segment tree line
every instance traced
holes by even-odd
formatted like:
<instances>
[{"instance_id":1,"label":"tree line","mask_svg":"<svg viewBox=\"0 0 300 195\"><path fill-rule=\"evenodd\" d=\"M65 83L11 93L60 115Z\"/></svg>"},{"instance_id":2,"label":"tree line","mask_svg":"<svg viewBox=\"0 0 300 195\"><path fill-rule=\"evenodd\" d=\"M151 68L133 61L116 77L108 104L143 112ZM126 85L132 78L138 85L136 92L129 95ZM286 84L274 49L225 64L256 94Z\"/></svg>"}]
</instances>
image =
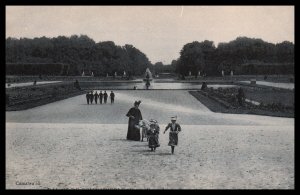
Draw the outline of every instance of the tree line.
<instances>
[{"instance_id":1,"label":"tree line","mask_svg":"<svg viewBox=\"0 0 300 195\"><path fill-rule=\"evenodd\" d=\"M81 75L84 70L86 75L91 75L92 71L94 76L99 76L114 75L115 71L120 76L125 71L127 75L140 75L145 73L146 68L152 68L152 65L147 56L138 49L131 45L127 44L124 46L118 46L112 41L101 42L97 43L86 35L76 36L78 35L72 35L71 37L61 36L54 38L48 38L44 37L31 39L27 38L22 38L18 39L14 38L6 38L6 63L29 64L37 63L48 64L51 66L56 63L61 64L65 64L69 66L69 69L66 75Z\"/></svg>"},{"instance_id":2,"label":"tree line","mask_svg":"<svg viewBox=\"0 0 300 195\"><path fill-rule=\"evenodd\" d=\"M217 47L215 47L214 42L206 40L202 42L195 41L184 45L180 53L180 57L174 62L175 66L175 71L183 77L187 75L191 72L192 75L197 76L199 72L208 75L221 75L222 70L227 74L232 71L235 71L239 74L276 74L280 73L285 74L294 74L294 43L286 41L276 44L266 42L261 39L257 39L244 37L239 37L234 40L227 43L219 43Z\"/></svg>"},{"instance_id":3,"label":"tree line","mask_svg":"<svg viewBox=\"0 0 300 195\"><path fill-rule=\"evenodd\" d=\"M198 74L211 76L220 76L223 69L226 75L232 70L237 74L294 74L294 44L287 41L275 44L266 42L261 39L243 37L239 37L234 40L227 43L219 43L216 48L213 41L206 40L201 42L195 41L184 45L180 52L180 57L169 64L164 64L161 62L151 63L145 54L138 49L131 45L119 46L112 41L97 42L85 35L73 35L69 37L61 36L54 38L48 38L44 37L31 39L27 38L6 38L6 63L29 64L39 63L46 64L54 68L54 64L62 64L67 65L68 69L67 73L63 72L68 75L81 75L83 71L89 76L93 71L94 76L99 76L114 75L115 71L120 76L124 71L129 75L143 75L148 67L155 74L166 72L179 74L183 78L191 73L195 78Z\"/></svg>"}]
</instances>

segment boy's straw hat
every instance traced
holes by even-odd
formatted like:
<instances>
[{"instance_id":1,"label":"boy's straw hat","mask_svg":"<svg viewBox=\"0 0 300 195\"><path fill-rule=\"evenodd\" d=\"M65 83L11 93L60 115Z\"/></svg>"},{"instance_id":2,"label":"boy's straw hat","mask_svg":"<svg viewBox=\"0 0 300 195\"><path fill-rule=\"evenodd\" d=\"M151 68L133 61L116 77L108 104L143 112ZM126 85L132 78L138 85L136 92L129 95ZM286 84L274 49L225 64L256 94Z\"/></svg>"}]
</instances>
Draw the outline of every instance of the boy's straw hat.
<instances>
[{"instance_id":1,"label":"boy's straw hat","mask_svg":"<svg viewBox=\"0 0 300 195\"><path fill-rule=\"evenodd\" d=\"M173 116L172 115L171 120L175 120L176 121L177 120L177 116Z\"/></svg>"}]
</instances>

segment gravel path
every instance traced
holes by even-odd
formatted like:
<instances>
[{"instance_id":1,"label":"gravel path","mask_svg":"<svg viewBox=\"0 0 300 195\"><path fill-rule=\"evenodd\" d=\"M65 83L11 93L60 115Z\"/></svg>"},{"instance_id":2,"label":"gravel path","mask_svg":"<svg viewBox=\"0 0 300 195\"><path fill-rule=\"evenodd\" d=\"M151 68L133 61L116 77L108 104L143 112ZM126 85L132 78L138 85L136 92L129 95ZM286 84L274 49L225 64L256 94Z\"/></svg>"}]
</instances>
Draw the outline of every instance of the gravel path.
<instances>
[{"instance_id":1,"label":"gravel path","mask_svg":"<svg viewBox=\"0 0 300 195\"><path fill-rule=\"evenodd\" d=\"M260 81L256 81L256 84L261 85L274 87L279 88L288 89L292 89L290 90L294 89L295 84L293 83L278 83L272 82ZM241 81L239 82L246 83L250 84L250 81Z\"/></svg>"},{"instance_id":2,"label":"gravel path","mask_svg":"<svg viewBox=\"0 0 300 195\"><path fill-rule=\"evenodd\" d=\"M122 90L118 91L114 91L116 96L114 105L109 104L103 105L96 104L91 105L87 105L85 95L82 95L70 98L27 110L21 111L6 112L6 122L31 123L81 123L104 124L126 124L129 120L125 116L129 109L132 107L135 100L141 100L140 109L144 118L148 119L152 118L156 119L160 123L166 123L170 122L170 117L176 115L178 116L178 121L180 124L195 125L278 125L276 124L285 125L293 125L294 119L290 119L278 117L261 116L253 115L246 115L230 114L216 113L212 112L186 91L180 90L153 90L147 91Z\"/></svg>"},{"instance_id":3,"label":"gravel path","mask_svg":"<svg viewBox=\"0 0 300 195\"><path fill-rule=\"evenodd\" d=\"M218 114L211 112L186 91L116 91L116 105L85 105L85 96L78 96L39 107L24 111L12 112L6 112L6 188L31 189L51 188L66 189L92 189L114 188L129 189L160 189L164 188L181 189L185 188L208 189L294 189L294 119L252 115ZM160 134L161 147L155 152L150 152L146 142L129 141L125 140L127 129L127 119L125 115L135 99L142 99L141 108L144 118L157 118L163 130L170 117L176 113L183 130L179 136L179 146L175 148L175 155L170 155L167 134Z\"/></svg>"}]
</instances>

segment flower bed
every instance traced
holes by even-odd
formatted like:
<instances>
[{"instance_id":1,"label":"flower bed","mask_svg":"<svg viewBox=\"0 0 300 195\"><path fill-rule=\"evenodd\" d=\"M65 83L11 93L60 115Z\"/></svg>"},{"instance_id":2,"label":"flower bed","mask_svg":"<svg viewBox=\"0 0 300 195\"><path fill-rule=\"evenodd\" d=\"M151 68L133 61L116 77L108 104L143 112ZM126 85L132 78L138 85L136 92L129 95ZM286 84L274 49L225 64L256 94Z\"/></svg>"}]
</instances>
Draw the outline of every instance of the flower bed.
<instances>
[{"instance_id":1,"label":"flower bed","mask_svg":"<svg viewBox=\"0 0 300 195\"><path fill-rule=\"evenodd\" d=\"M8 96L6 102L6 110L9 111L23 110L26 109L42 105L63 99L77 95L83 94L85 92L75 87L73 83L67 82L65 83L59 83L55 84L38 86L38 85L34 86L30 86L6 89L6 95Z\"/></svg>"},{"instance_id":2,"label":"flower bed","mask_svg":"<svg viewBox=\"0 0 300 195\"><path fill-rule=\"evenodd\" d=\"M217 88L219 89L208 88L204 90L190 92L191 94L213 111L217 112L236 113L241 113L256 114L276 116L290 117L294 117L294 91L290 90L283 91L281 90L265 89L261 89L257 90L253 88L243 87L243 89L245 96L241 104L238 99L238 87L231 88ZM210 99L210 103L208 103L208 99L204 100L204 97Z\"/></svg>"}]
</instances>

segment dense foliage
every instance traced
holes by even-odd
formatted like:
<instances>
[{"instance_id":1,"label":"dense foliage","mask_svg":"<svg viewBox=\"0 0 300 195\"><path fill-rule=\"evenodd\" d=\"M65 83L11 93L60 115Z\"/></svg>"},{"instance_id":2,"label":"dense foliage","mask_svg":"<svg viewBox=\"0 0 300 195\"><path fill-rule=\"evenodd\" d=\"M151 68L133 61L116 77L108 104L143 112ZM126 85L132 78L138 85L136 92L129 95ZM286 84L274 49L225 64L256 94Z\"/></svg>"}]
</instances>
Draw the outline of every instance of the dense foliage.
<instances>
[{"instance_id":1,"label":"dense foliage","mask_svg":"<svg viewBox=\"0 0 300 195\"><path fill-rule=\"evenodd\" d=\"M123 75L124 70L129 75L140 75L145 73L146 68L152 68L152 66L146 55L132 45L118 46L113 43L115 42L109 41L96 43L87 36L83 35L80 36L74 35L70 37L60 36L56 38L48 38L44 37L31 39L25 38L18 39L12 38L6 38L6 63L23 64L30 64L34 63L43 64L65 64L69 66L68 75L81 75L84 70L86 75L91 75L91 71L95 76L99 76L114 75L115 71L119 75Z\"/></svg>"},{"instance_id":2,"label":"dense foliage","mask_svg":"<svg viewBox=\"0 0 300 195\"><path fill-rule=\"evenodd\" d=\"M53 76L58 75L67 75L68 69L69 71L69 66L67 65L62 64L58 63L13 63L6 63L6 74L9 75L49 75Z\"/></svg>"},{"instance_id":3,"label":"dense foliage","mask_svg":"<svg viewBox=\"0 0 300 195\"><path fill-rule=\"evenodd\" d=\"M25 38L19 39L11 38L6 38L6 65L9 66L7 74L36 74L40 72L40 74L50 74L81 75L84 70L86 75L91 75L91 71L96 76L114 75L115 71L119 75L123 75L124 70L129 75L143 75L148 67L155 74L167 72L172 73L176 72L183 77L191 74L197 77L198 73L202 75L221 76L222 69L227 76L232 69L235 74L294 74L294 44L290 42L286 41L276 44L266 42L260 39L255 39L244 37L240 37L227 43L219 43L217 48L212 41L206 40L202 42L195 41L184 45L177 60L173 60L171 64L165 66L162 62L158 62L152 65L146 55L132 45L118 46L112 41L101 42L97 43L86 35L77 36L76 34L70 37L61 36L54 38L48 38L44 37L31 39ZM43 64L43 71L38 71L33 64ZM64 70L58 68L62 66ZM45 70L45 66L49 67Z\"/></svg>"},{"instance_id":4,"label":"dense foliage","mask_svg":"<svg viewBox=\"0 0 300 195\"><path fill-rule=\"evenodd\" d=\"M213 43L210 41L197 42L197 41L184 45L180 53L180 57L177 61L176 71L183 76L187 76L190 70L193 75L197 75L199 71L208 75L221 75L222 69L227 75L232 70L240 74L275 74L279 73L286 74L294 74L294 44L287 41L277 44L268 43L260 39L253 39L245 37L238 37L238 38L228 43L220 43L216 48Z\"/></svg>"}]
</instances>

